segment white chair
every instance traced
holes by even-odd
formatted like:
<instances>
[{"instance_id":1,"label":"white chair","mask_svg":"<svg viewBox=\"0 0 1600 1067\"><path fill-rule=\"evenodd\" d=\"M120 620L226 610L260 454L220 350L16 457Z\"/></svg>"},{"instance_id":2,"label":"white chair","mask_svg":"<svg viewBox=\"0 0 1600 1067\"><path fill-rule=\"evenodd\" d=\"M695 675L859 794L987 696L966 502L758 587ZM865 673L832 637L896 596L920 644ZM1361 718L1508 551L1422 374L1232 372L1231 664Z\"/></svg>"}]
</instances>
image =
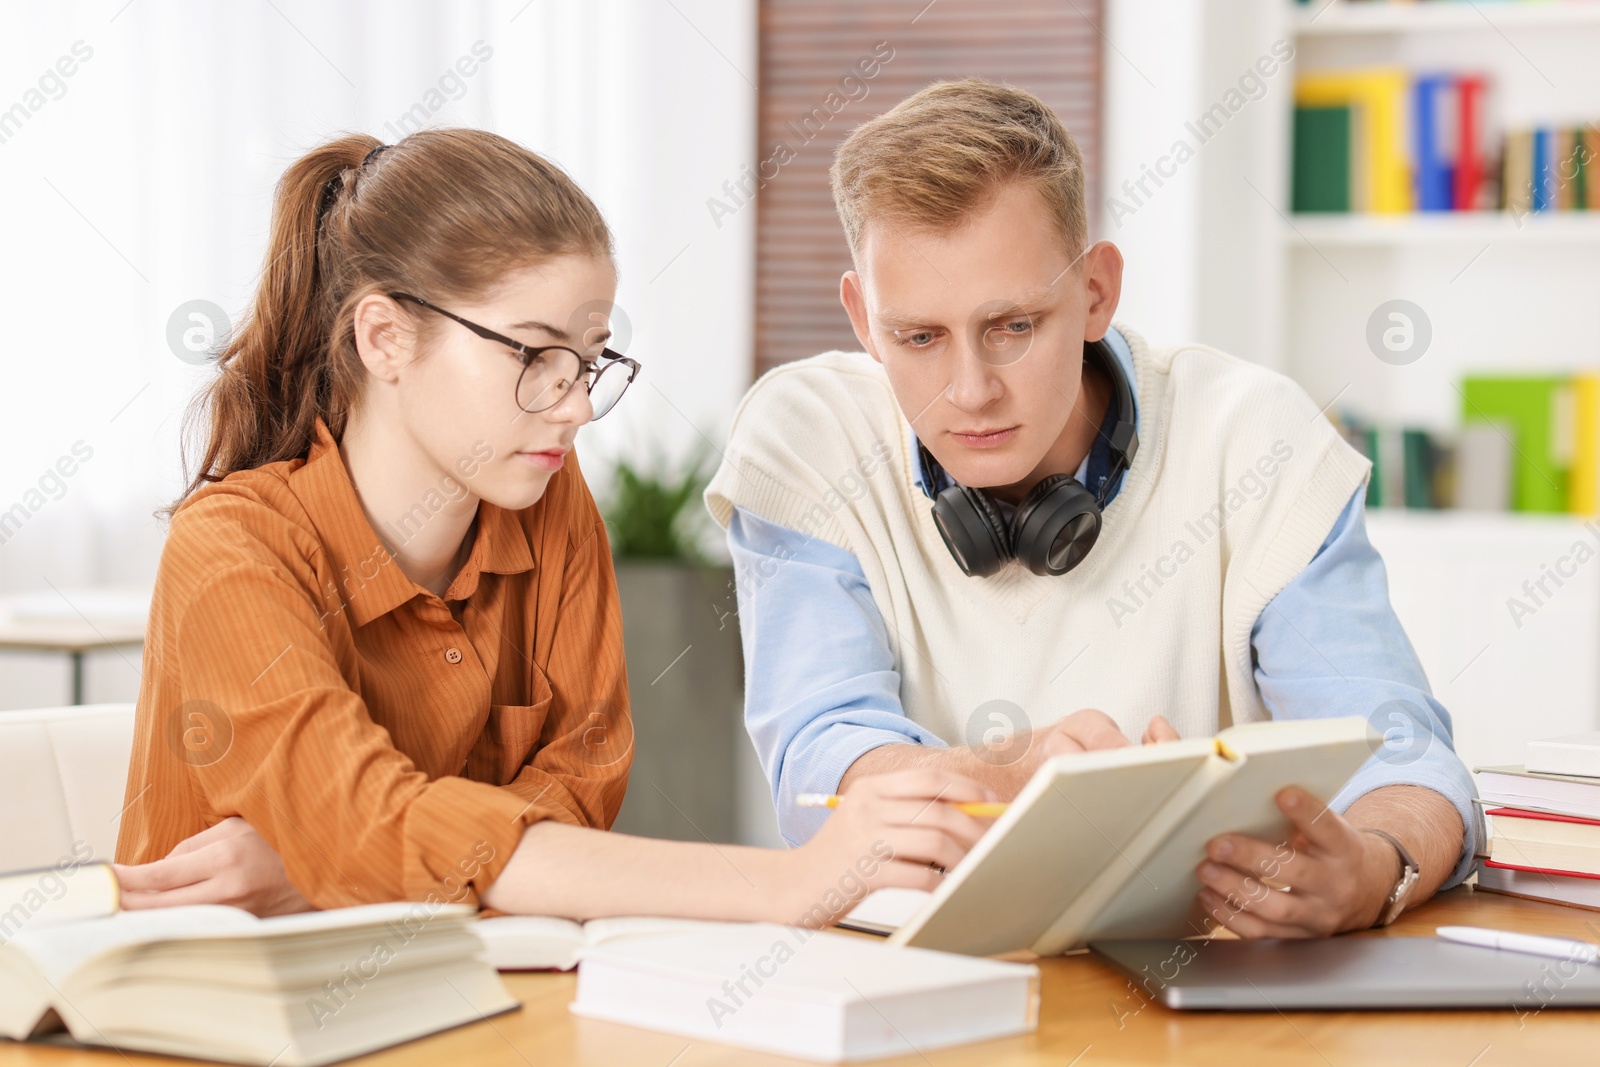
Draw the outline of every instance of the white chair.
<instances>
[{"instance_id":1,"label":"white chair","mask_svg":"<svg viewBox=\"0 0 1600 1067\"><path fill-rule=\"evenodd\" d=\"M123 806L134 728L134 704L122 703L0 712L0 872L55 866L66 858L82 861L80 841L89 847L92 861L109 861L113 858Z\"/></svg>"}]
</instances>

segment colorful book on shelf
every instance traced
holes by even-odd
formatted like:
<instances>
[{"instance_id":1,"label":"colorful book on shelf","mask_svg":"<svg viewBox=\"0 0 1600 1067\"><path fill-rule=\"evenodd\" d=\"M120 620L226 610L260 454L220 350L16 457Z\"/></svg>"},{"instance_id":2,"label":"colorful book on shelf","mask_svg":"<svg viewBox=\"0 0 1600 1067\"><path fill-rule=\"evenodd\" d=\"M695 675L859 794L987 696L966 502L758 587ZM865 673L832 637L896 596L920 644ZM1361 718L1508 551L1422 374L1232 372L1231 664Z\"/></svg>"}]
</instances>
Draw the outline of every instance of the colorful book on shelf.
<instances>
[{"instance_id":1,"label":"colorful book on shelf","mask_svg":"<svg viewBox=\"0 0 1600 1067\"><path fill-rule=\"evenodd\" d=\"M1456 164L1453 178L1452 205L1455 210L1474 210L1480 207L1484 184L1484 100L1487 79L1477 74L1465 74L1457 77L1455 89L1456 122Z\"/></svg>"},{"instance_id":2,"label":"colorful book on shelf","mask_svg":"<svg viewBox=\"0 0 1600 1067\"><path fill-rule=\"evenodd\" d=\"M1587 371L1574 374L1571 381L1573 396L1574 447L1569 477L1569 511L1574 514L1588 516L1600 514L1600 372Z\"/></svg>"},{"instance_id":3,"label":"colorful book on shelf","mask_svg":"<svg viewBox=\"0 0 1600 1067\"><path fill-rule=\"evenodd\" d=\"M1291 206L1295 213L1352 211L1352 171L1351 148L1352 111L1349 106L1296 107L1294 113Z\"/></svg>"},{"instance_id":4,"label":"colorful book on shelf","mask_svg":"<svg viewBox=\"0 0 1600 1067\"><path fill-rule=\"evenodd\" d=\"M1408 213L1413 208L1410 170L1407 159L1406 102L1408 95L1408 74L1400 68L1377 68L1364 70L1306 73L1296 81L1295 104L1302 107L1350 107L1357 113L1354 157L1356 161L1353 203L1380 214Z\"/></svg>"},{"instance_id":5,"label":"colorful book on shelf","mask_svg":"<svg viewBox=\"0 0 1600 1067\"><path fill-rule=\"evenodd\" d=\"M1414 145L1414 173L1416 206L1419 211L1448 211L1454 208L1455 147L1458 133L1453 120L1455 113L1455 80L1452 76L1435 74L1417 77L1412 86L1412 126Z\"/></svg>"},{"instance_id":6,"label":"colorful book on shelf","mask_svg":"<svg viewBox=\"0 0 1600 1067\"><path fill-rule=\"evenodd\" d=\"M1584 203L1584 210L1600 211L1600 129L1591 124L1580 131L1583 139L1584 150L1581 154L1588 177L1586 181Z\"/></svg>"},{"instance_id":7,"label":"colorful book on shelf","mask_svg":"<svg viewBox=\"0 0 1600 1067\"><path fill-rule=\"evenodd\" d=\"M1577 211L1589 211L1589 180L1592 176L1590 169L1594 164L1594 157L1589 156L1589 147L1584 140L1584 130L1579 126L1573 132L1573 147L1571 147L1571 159L1573 163L1573 193L1571 197L1570 210Z\"/></svg>"},{"instance_id":8,"label":"colorful book on shelf","mask_svg":"<svg viewBox=\"0 0 1600 1067\"><path fill-rule=\"evenodd\" d=\"M1462 382L1462 424L1501 423L1510 430L1514 450L1512 498L1515 510L1530 512L1563 512L1568 510L1568 483L1574 444L1574 395L1567 375L1533 375L1525 376L1469 376Z\"/></svg>"},{"instance_id":9,"label":"colorful book on shelf","mask_svg":"<svg viewBox=\"0 0 1600 1067\"><path fill-rule=\"evenodd\" d=\"M1536 128L1532 133L1531 182L1531 210L1537 213L1552 210L1554 206L1553 195L1555 185L1552 155L1551 131L1546 128Z\"/></svg>"},{"instance_id":10,"label":"colorful book on shelf","mask_svg":"<svg viewBox=\"0 0 1600 1067\"><path fill-rule=\"evenodd\" d=\"M1513 463L1514 457L1511 440L1514 428L1496 421L1484 421L1465 424L1456 438L1453 503L1454 507L1465 510L1488 511L1509 511L1512 506Z\"/></svg>"},{"instance_id":11,"label":"colorful book on shelf","mask_svg":"<svg viewBox=\"0 0 1600 1067\"><path fill-rule=\"evenodd\" d=\"M1533 210L1533 139L1531 130L1520 129L1508 132L1505 137L1501 169L1501 208L1519 219Z\"/></svg>"},{"instance_id":12,"label":"colorful book on shelf","mask_svg":"<svg viewBox=\"0 0 1600 1067\"><path fill-rule=\"evenodd\" d=\"M1491 808L1484 813L1492 819L1489 861L1525 870L1600 877L1600 820L1562 814L1515 808Z\"/></svg>"}]
</instances>

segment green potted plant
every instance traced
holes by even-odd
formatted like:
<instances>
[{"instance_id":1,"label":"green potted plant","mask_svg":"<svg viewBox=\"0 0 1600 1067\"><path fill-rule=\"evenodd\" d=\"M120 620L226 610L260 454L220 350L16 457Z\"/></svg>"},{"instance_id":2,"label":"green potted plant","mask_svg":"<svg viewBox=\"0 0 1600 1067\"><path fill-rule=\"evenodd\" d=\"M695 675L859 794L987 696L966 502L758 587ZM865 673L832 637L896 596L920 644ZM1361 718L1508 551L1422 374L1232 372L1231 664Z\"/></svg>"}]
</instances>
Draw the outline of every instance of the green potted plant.
<instances>
[{"instance_id":1,"label":"green potted plant","mask_svg":"<svg viewBox=\"0 0 1600 1067\"><path fill-rule=\"evenodd\" d=\"M742 661L731 567L711 562L702 546L709 522L701 497L713 469L708 449L700 448L678 465L659 460L645 468L625 459L616 462L604 512L614 558L621 603L634 730L633 762L627 798L615 827L620 832L687 840L736 841L737 833L736 746L747 744L742 725Z\"/></svg>"}]
</instances>

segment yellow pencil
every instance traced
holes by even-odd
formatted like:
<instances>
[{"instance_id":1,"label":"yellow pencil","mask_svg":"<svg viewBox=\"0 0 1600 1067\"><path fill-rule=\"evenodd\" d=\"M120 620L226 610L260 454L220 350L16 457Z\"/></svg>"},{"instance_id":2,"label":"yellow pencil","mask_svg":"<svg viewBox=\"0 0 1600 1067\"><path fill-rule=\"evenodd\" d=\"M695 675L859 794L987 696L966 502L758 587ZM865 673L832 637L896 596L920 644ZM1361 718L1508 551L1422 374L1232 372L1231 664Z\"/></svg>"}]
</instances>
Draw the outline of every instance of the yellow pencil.
<instances>
[{"instance_id":1,"label":"yellow pencil","mask_svg":"<svg viewBox=\"0 0 1600 1067\"><path fill-rule=\"evenodd\" d=\"M963 802L952 805L969 816L984 818L995 818L1004 813L1009 807L1008 803L988 802ZM836 808L839 804L841 796L816 793L806 793L796 796L796 806L804 808Z\"/></svg>"}]
</instances>

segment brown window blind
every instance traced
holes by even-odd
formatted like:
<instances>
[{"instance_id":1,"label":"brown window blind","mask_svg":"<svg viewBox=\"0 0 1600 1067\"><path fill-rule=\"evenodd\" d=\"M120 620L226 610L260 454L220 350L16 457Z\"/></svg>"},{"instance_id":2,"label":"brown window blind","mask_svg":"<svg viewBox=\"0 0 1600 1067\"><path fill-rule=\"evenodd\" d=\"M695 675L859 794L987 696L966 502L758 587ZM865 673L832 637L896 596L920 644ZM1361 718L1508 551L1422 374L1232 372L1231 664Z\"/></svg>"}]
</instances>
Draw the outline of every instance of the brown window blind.
<instances>
[{"instance_id":1,"label":"brown window blind","mask_svg":"<svg viewBox=\"0 0 1600 1067\"><path fill-rule=\"evenodd\" d=\"M1029 90L1053 107L1077 141L1084 156L1088 203L1097 204L1100 122L1101 0L921 0L761 0L758 156L729 207L742 207L754 191L757 214L756 375L780 363L835 348L859 349L837 295L840 275L849 268L849 254L830 196L827 174L835 147L856 126L933 81L976 75ZM863 78L858 63L878 60L875 75Z\"/></svg>"}]
</instances>

